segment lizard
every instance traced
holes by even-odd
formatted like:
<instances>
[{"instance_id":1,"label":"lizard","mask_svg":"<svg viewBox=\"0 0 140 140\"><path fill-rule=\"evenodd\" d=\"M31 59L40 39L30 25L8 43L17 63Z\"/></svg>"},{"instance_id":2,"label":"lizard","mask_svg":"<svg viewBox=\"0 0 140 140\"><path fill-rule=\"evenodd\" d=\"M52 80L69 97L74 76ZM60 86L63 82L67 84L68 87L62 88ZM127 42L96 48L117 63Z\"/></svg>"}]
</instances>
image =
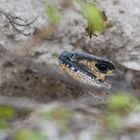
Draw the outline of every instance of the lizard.
<instances>
[{"instance_id":1,"label":"lizard","mask_svg":"<svg viewBox=\"0 0 140 140\"><path fill-rule=\"evenodd\" d=\"M74 51L65 51L61 53L58 58L59 64L60 69L62 73L68 76L68 78L70 78L80 83L76 88L80 87L81 91L83 95L80 101L85 103L85 102L90 104L93 105L100 105L105 103L110 95L120 90L120 91L123 90L120 86L124 84L123 81L117 81L118 79L123 77L122 73L120 72L114 63L107 58L94 55L82 52ZM76 84L75 81L73 85Z\"/></svg>"},{"instance_id":2,"label":"lizard","mask_svg":"<svg viewBox=\"0 0 140 140\"><path fill-rule=\"evenodd\" d=\"M107 77L111 77L115 75L117 72L117 70L113 62L108 59L104 57L100 57L90 54L79 52L65 51L61 53L58 59L60 67L63 72L67 74L74 79L82 83L89 85L93 85L100 88L100 87L104 87L108 89L112 86L110 84L106 82Z\"/></svg>"}]
</instances>

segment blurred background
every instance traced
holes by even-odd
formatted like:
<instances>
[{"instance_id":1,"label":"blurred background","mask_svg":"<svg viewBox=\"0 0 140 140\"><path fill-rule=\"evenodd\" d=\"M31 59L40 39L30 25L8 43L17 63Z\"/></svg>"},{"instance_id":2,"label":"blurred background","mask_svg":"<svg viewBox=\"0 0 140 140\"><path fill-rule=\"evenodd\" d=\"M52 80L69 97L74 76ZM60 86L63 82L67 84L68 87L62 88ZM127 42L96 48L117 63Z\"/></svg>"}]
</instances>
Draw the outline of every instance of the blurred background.
<instances>
[{"instance_id":1,"label":"blurred background","mask_svg":"<svg viewBox=\"0 0 140 140\"><path fill-rule=\"evenodd\" d=\"M115 140L123 139L132 140L139 140L140 136L140 110L139 106L140 92L140 37L140 28L139 24L140 16L140 2L137 0L92 0L88 1L80 0L23 0L1 0L0 7L0 106L0 140L67 140ZM87 95L87 89L75 86L72 82L66 81L67 77L63 77L63 73L59 74L58 56L65 50L76 51L80 51L99 56L106 57L114 63L122 75L112 81L118 93L116 95L116 90L111 92L107 98L107 103L98 105L98 98L85 101L81 103L81 99L86 100L87 96L79 95L81 92ZM90 19L85 16L83 6L88 3L89 5L95 4L100 10L104 12L106 16L103 20L103 24L107 24L113 26L110 28L106 27L98 31L95 27L92 31L92 37L86 32ZM98 94L98 93L93 87L92 92ZM107 97L99 97L104 101ZM92 102L95 106L89 106ZM97 22L93 20L93 25ZM92 9L87 12L92 12ZM101 17L99 16L97 20ZM94 35L94 30L96 35Z\"/></svg>"}]
</instances>

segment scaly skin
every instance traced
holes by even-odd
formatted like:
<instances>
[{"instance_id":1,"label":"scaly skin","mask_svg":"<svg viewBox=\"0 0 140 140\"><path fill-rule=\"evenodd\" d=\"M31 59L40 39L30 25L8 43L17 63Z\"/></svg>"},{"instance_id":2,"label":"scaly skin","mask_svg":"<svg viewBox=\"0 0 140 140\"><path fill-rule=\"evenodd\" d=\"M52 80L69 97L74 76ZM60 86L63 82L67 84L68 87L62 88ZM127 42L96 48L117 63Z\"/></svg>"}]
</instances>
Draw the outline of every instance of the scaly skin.
<instances>
[{"instance_id":1,"label":"scaly skin","mask_svg":"<svg viewBox=\"0 0 140 140\"><path fill-rule=\"evenodd\" d=\"M110 89L111 87L111 83L108 83L106 79L115 75L116 71L115 66L111 61L106 58L102 57L98 57L94 55L79 52L65 51L61 53L58 59L59 61L60 67L62 71L72 77L73 79L85 84L89 85L93 85L99 88L105 88Z\"/></svg>"}]
</instances>

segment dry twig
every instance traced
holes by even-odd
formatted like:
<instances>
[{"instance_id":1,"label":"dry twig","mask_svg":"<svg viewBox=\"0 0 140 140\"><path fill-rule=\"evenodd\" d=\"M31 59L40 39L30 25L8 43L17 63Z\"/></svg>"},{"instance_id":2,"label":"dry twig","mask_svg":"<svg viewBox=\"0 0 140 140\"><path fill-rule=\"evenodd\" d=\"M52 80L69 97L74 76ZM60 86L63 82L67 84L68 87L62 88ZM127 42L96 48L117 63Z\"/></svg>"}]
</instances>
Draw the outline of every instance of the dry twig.
<instances>
[{"instance_id":1,"label":"dry twig","mask_svg":"<svg viewBox=\"0 0 140 140\"><path fill-rule=\"evenodd\" d=\"M33 20L34 21L28 22L28 21L16 16L14 16L10 14L0 10L0 14L4 15L8 20L9 24L17 31L22 34L26 36L28 36L32 33L26 33L24 32L26 29L28 27L36 21L38 17ZM23 27L23 30L18 28L19 27ZM21 22L23 23L20 23Z\"/></svg>"}]
</instances>

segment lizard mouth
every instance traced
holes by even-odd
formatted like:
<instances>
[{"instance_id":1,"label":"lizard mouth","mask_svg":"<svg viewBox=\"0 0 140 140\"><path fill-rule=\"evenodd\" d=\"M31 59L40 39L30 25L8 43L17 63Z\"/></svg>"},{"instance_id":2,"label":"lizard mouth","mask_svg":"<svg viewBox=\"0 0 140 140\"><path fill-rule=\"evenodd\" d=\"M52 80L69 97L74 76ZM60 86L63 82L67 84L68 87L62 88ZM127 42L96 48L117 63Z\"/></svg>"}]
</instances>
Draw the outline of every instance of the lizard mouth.
<instances>
[{"instance_id":1,"label":"lizard mouth","mask_svg":"<svg viewBox=\"0 0 140 140\"><path fill-rule=\"evenodd\" d=\"M79 63L80 58L82 61L83 57L83 54L80 54L66 51L62 53L59 57L59 59L60 63L64 65L70 69L75 72L80 72L92 78L96 78L85 65Z\"/></svg>"},{"instance_id":2,"label":"lizard mouth","mask_svg":"<svg viewBox=\"0 0 140 140\"><path fill-rule=\"evenodd\" d=\"M111 76L114 72L115 71L115 67L113 63L109 60L106 58L102 57L98 57L94 55L84 53L68 51L65 51L60 54L59 58L58 58L61 70L74 79L79 81L80 82L92 85L96 85L98 86L105 85L105 81L107 76Z\"/></svg>"}]
</instances>

